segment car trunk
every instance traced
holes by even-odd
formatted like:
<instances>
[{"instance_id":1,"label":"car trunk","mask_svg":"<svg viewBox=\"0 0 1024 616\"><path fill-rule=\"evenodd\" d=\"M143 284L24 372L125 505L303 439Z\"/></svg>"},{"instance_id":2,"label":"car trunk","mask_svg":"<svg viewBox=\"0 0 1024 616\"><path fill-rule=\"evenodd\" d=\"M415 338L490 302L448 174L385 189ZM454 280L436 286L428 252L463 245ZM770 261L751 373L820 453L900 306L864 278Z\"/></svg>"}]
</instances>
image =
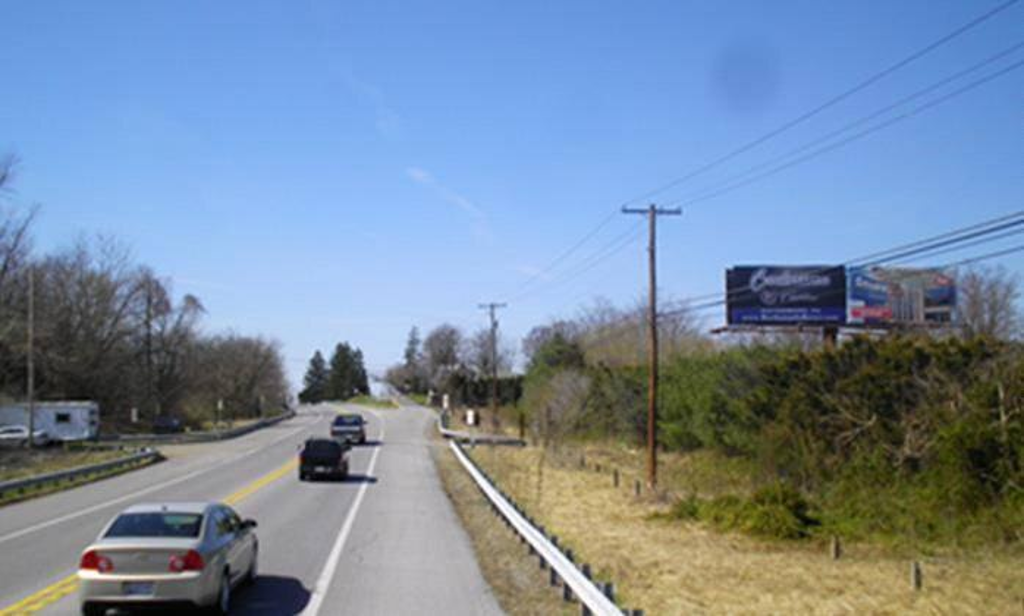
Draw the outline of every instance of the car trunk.
<instances>
[{"instance_id":1,"label":"car trunk","mask_svg":"<svg viewBox=\"0 0 1024 616\"><path fill-rule=\"evenodd\" d=\"M196 549L197 539L141 538L131 538L129 539L107 539L95 545L93 549L110 560L113 566L112 574L119 575L168 573L171 556L183 557L191 549Z\"/></svg>"}]
</instances>

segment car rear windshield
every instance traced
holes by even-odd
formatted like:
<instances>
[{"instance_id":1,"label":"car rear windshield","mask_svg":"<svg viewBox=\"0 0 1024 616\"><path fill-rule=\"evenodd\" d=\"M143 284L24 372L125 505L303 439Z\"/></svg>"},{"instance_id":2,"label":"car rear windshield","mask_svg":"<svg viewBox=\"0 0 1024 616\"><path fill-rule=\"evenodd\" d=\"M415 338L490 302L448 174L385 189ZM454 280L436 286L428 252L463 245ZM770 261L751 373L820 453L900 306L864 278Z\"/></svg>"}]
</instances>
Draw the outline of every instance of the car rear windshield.
<instances>
[{"instance_id":1,"label":"car rear windshield","mask_svg":"<svg viewBox=\"0 0 1024 616\"><path fill-rule=\"evenodd\" d=\"M118 517L106 533L105 537L154 537L193 538L199 536L202 520L202 514L164 512L134 513L123 514Z\"/></svg>"},{"instance_id":2,"label":"car rear windshield","mask_svg":"<svg viewBox=\"0 0 1024 616\"><path fill-rule=\"evenodd\" d=\"M362 418L359 416L337 416L334 420L334 425L344 425L348 426L359 425L362 423Z\"/></svg>"},{"instance_id":3,"label":"car rear windshield","mask_svg":"<svg viewBox=\"0 0 1024 616\"><path fill-rule=\"evenodd\" d=\"M336 455L341 451L341 446L334 441L327 440L307 441L305 448L305 453L315 455Z\"/></svg>"}]
</instances>

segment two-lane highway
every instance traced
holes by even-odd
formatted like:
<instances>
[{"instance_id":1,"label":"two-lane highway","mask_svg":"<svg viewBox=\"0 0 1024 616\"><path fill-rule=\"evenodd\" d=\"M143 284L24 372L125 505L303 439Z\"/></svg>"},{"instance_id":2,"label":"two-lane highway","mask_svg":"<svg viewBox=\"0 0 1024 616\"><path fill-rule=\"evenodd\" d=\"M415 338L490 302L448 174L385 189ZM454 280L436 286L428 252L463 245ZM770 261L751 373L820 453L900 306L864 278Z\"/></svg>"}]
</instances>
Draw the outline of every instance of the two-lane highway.
<instances>
[{"instance_id":1,"label":"two-lane highway","mask_svg":"<svg viewBox=\"0 0 1024 616\"><path fill-rule=\"evenodd\" d=\"M368 421L368 444L354 447L350 460L351 478L344 482L298 482L295 463L298 446L311 435L327 435L330 419L338 409L325 406L303 408L295 419L232 441L181 448L187 452L159 465L64 492L0 509L0 613L77 614L78 605L73 576L80 551L112 516L131 503L147 501L223 500L259 522L260 574L255 585L236 592L232 614L322 614L447 613L485 614L501 612L477 567L470 544L440 486L429 453L429 411L413 407L375 412L362 409Z\"/></svg>"}]
</instances>

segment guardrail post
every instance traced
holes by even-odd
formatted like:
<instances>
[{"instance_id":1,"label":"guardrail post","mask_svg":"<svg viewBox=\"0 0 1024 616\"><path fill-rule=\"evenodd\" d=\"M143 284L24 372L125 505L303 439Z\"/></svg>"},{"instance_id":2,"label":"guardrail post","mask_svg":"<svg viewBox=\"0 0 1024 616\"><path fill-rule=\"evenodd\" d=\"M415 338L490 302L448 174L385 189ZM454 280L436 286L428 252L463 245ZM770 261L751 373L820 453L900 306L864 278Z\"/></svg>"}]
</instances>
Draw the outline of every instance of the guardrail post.
<instances>
[{"instance_id":1,"label":"guardrail post","mask_svg":"<svg viewBox=\"0 0 1024 616\"><path fill-rule=\"evenodd\" d=\"M602 591L605 596L610 600L614 602L615 598L614 584L611 582L607 582L602 585Z\"/></svg>"},{"instance_id":2,"label":"guardrail post","mask_svg":"<svg viewBox=\"0 0 1024 616\"><path fill-rule=\"evenodd\" d=\"M549 578L549 582L552 587L557 587L559 583L557 572L553 567L549 571L550 574Z\"/></svg>"},{"instance_id":3,"label":"guardrail post","mask_svg":"<svg viewBox=\"0 0 1024 616\"><path fill-rule=\"evenodd\" d=\"M635 497L639 498L641 495L641 483L638 479L634 481L634 493Z\"/></svg>"},{"instance_id":4,"label":"guardrail post","mask_svg":"<svg viewBox=\"0 0 1024 616\"><path fill-rule=\"evenodd\" d=\"M619 470L616 467L614 470L613 468L613 486L618 489L620 482Z\"/></svg>"}]
</instances>

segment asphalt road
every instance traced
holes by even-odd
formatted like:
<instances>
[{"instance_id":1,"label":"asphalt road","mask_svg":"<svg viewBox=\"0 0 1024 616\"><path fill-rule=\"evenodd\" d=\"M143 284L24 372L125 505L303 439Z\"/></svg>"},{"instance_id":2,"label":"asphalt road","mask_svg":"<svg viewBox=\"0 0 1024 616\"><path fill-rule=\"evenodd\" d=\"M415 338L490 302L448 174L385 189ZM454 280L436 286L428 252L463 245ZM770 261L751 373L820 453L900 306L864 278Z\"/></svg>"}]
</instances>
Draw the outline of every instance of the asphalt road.
<instances>
[{"instance_id":1,"label":"asphalt road","mask_svg":"<svg viewBox=\"0 0 1024 616\"><path fill-rule=\"evenodd\" d=\"M152 467L35 500L0 508L0 614L15 604L26 610L15 613L78 614L78 603L72 578L80 552L115 513L136 502L187 500L228 500L242 515L259 521L260 575L255 585L236 591L232 613L276 615L391 614L498 614L502 612L480 572L468 539L442 489L429 453L428 427L432 418L426 409L411 407L395 410L366 411L369 443L352 449L348 482L299 482L293 466L299 444L310 435L327 433L329 421L337 409L322 406L302 408L296 418L232 441L169 448L170 460Z\"/></svg>"}]
</instances>

